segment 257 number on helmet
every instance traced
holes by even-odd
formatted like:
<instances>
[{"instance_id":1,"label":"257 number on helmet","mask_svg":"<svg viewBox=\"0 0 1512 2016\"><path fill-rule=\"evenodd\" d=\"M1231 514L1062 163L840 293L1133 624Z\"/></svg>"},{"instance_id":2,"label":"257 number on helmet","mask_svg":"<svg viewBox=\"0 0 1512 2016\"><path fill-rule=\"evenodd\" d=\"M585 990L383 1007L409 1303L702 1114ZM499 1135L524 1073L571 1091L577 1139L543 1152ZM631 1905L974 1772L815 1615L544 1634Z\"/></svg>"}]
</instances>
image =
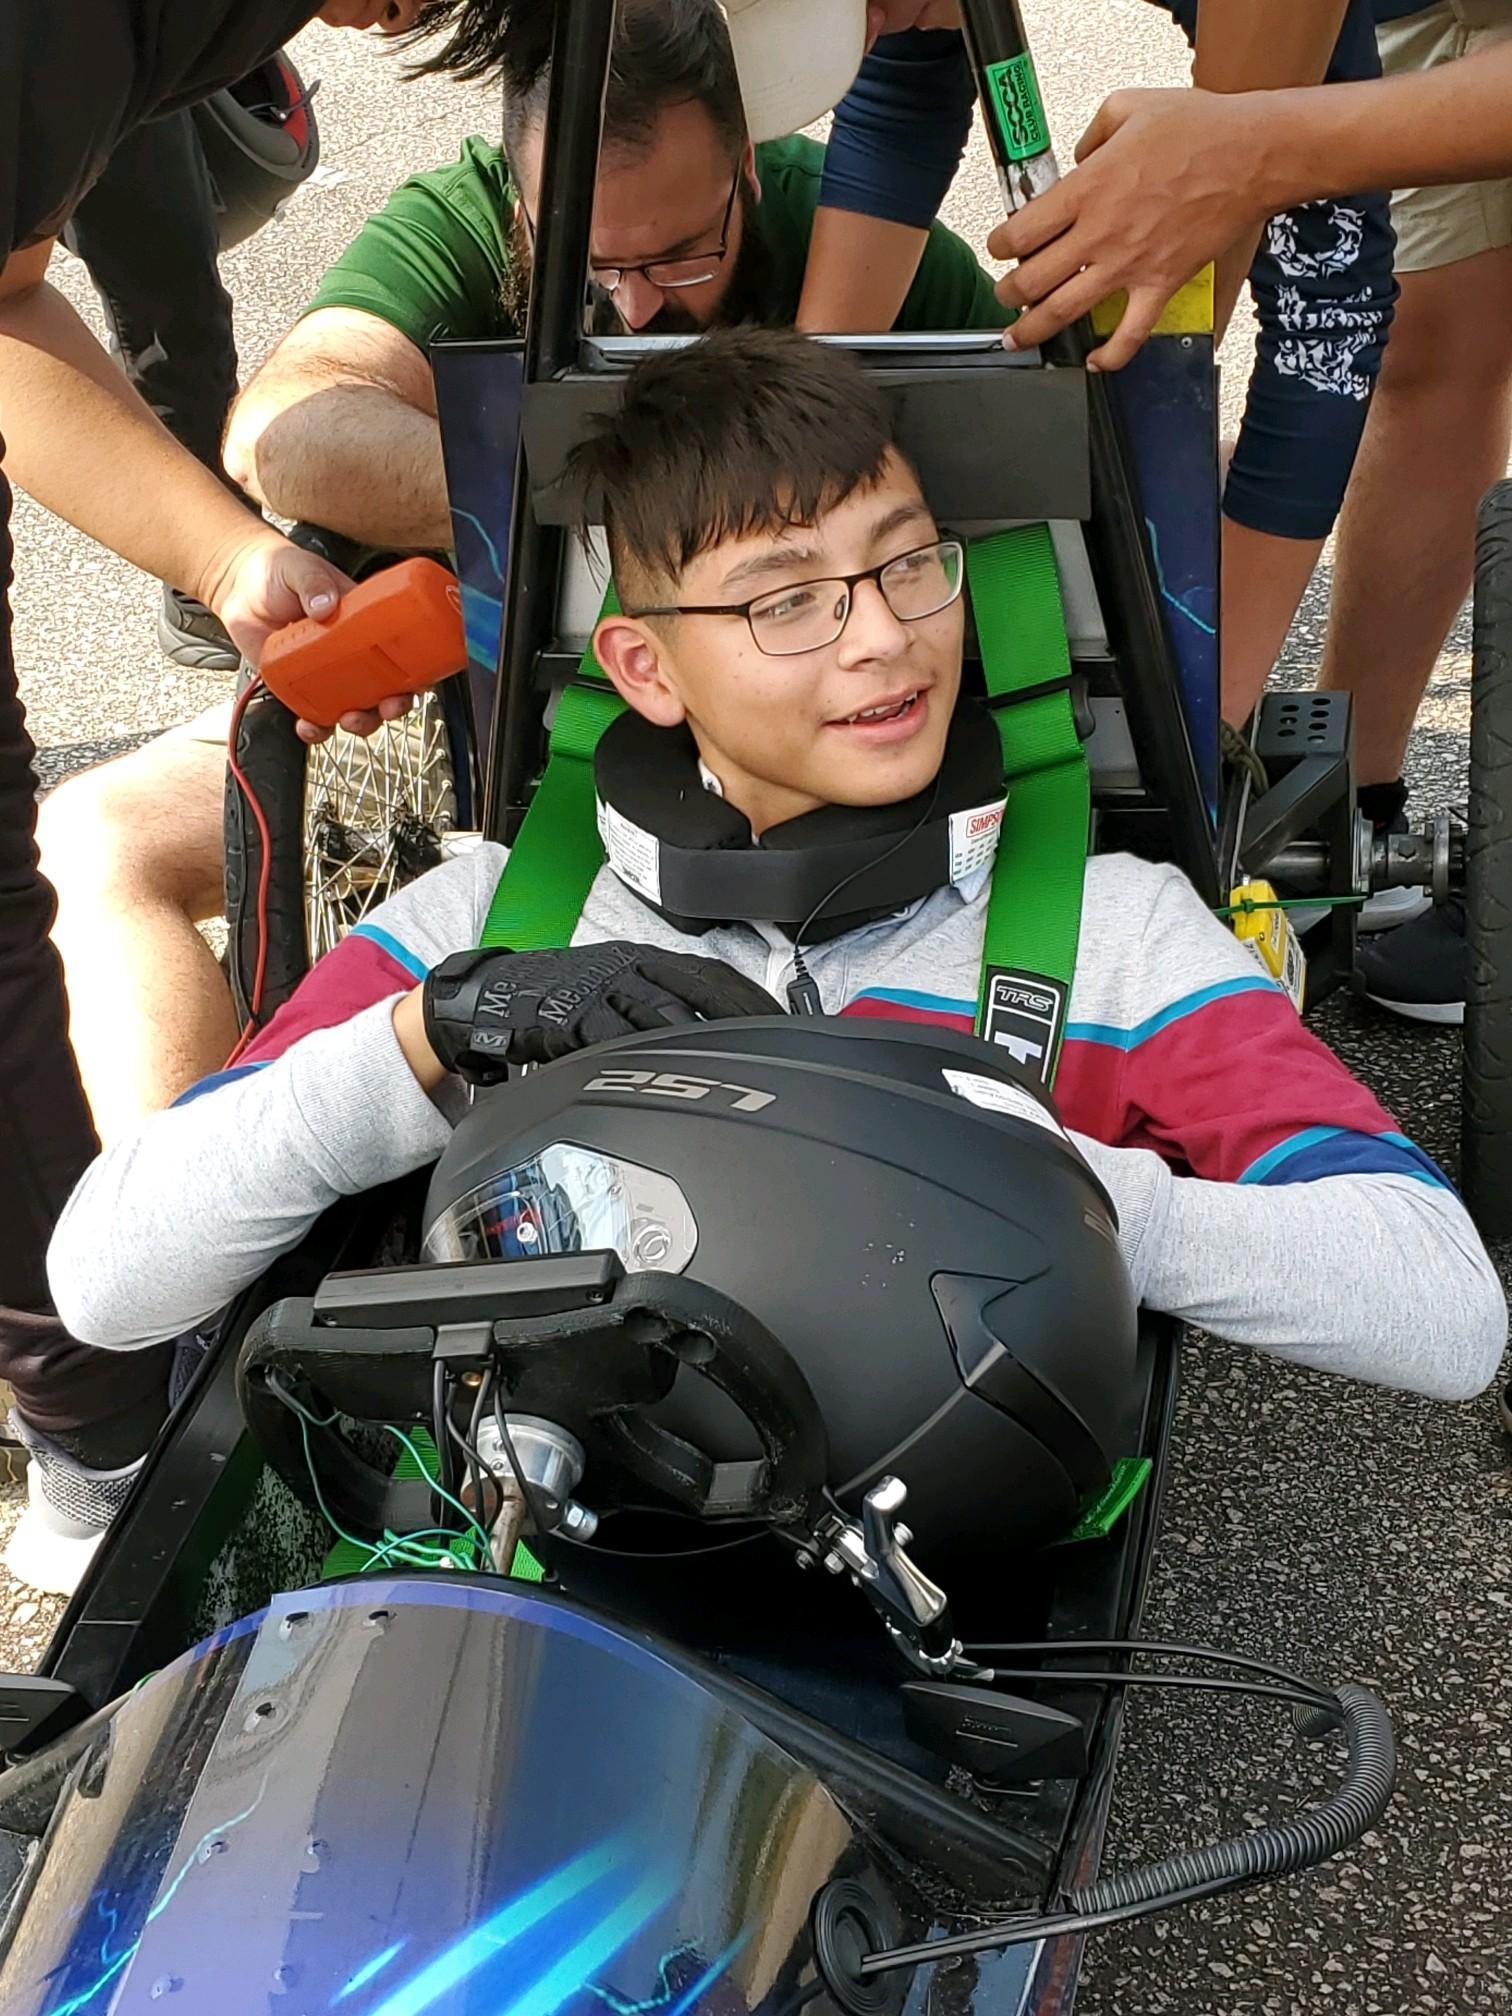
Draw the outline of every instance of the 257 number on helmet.
<instances>
[{"instance_id":1,"label":"257 number on helmet","mask_svg":"<svg viewBox=\"0 0 1512 2016\"><path fill-rule=\"evenodd\" d=\"M627 1069L605 1069L585 1087L588 1092L624 1093L696 1102L723 1094L733 1111L755 1114L774 1103L777 1096L752 1088L675 1073L657 1073Z\"/></svg>"}]
</instances>

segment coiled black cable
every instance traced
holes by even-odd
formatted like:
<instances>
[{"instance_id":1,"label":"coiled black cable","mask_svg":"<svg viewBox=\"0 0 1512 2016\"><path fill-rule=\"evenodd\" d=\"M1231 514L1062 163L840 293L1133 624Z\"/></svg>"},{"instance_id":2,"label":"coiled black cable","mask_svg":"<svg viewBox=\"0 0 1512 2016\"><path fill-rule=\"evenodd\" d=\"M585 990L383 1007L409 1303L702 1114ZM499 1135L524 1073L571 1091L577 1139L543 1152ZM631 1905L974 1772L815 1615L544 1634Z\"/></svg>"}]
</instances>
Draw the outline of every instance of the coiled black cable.
<instances>
[{"instance_id":1,"label":"coiled black cable","mask_svg":"<svg viewBox=\"0 0 1512 2016\"><path fill-rule=\"evenodd\" d=\"M1386 1709L1375 1693L1356 1683L1345 1683L1337 1691L1338 1712L1321 1705L1294 1706L1293 1719L1298 1732L1311 1741L1342 1727L1349 1751L1344 1783L1316 1807L1294 1819L1267 1824L1246 1835L1171 1855L1141 1869L1111 1876L1066 1896L1064 1910L1053 1913L1021 1913L979 1932L873 1952L862 1959L855 1972L862 1978L1064 1935L1081 1933L1316 1866L1350 1845L1380 1821L1394 1792L1396 1773L1395 1739Z\"/></svg>"},{"instance_id":2,"label":"coiled black cable","mask_svg":"<svg viewBox=\"0 0 1512 2016\"><path fill-rule=\"evenodd\" d=\"M1327 1860L1358 1839L1380 1820L1390 1802L1396 1779L1396 1751L1391 1721L1379 1697L1361 1685L1346 1682L1337 1692L1349 1754L1344 1783L1317 1806L1300 1816L1266 1825L1245 1835L1169 1856L1142 1869L1113 1875L1069 1896L1067 1903L1076 1912L1093 1912L1161 1901L1174 1892L1217 1884L1232 1888L1290 1874ZM1324 1709L1295 1707L1293 1722L1302 1736L1315 1740L1338 1724Z\"/></svg>"}]
</instances>

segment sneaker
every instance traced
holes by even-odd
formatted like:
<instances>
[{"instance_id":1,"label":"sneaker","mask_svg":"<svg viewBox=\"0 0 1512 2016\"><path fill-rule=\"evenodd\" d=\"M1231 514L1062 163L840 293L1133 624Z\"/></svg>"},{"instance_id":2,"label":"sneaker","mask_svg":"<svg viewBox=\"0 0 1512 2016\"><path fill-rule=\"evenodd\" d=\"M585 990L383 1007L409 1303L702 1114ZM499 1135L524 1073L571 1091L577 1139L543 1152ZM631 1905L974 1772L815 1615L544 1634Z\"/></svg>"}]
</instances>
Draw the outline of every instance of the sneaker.
<instances>
[{"instance_id":1,"label":"sneaker","mask_svg":"<svg viewBox=\"0 0 1512 2016\"><path fill-rule=\"evenodd\" d=\"M236 672L241 662L240 654L217 616L205 604L165 584L157 624L160 645L169 659L189 670Z\"/></svg>"},{"instance_id":2,"label":"sneaker","mask_svg":"<svg viewBox=\"0 0 1512 2016\"><path fill-rule=\"evenodd\" d=\"M109 1525L122 1508L145 1458L139 1458L122 1469L106 1472L87 1469L13 1410L9 1418L10 1431L28 1452L27 1503L4 1555L5 1566L16 1580L44 1593L72 1596Z\"/></svg>"},{"instance_id":3,"label":"sneaker","mask_svg":"<svg viewBox=\"0 0 1512 2016\"><path fill-rule=\"evenodd\" d=\"M1359 928L1363 934L1373 934L1396 929L1415 920L1432 907L1432 896L1425 888L1408 886L1384 889L1371 895L1360 909Z\"/></svg>"},{"instance_id":4,"label":"sneaker","mask_svg":"<svg viewBox=\"0 0 1512 2016\"><path fill-rule=\"evenodd\" d=\"M1454 899L1360 949L1356 966L1361 990L1374 1003L1407 1019L1440 1026L1463 1025L1470 966L1463 902Z\"/></svg>"}]
</instances>

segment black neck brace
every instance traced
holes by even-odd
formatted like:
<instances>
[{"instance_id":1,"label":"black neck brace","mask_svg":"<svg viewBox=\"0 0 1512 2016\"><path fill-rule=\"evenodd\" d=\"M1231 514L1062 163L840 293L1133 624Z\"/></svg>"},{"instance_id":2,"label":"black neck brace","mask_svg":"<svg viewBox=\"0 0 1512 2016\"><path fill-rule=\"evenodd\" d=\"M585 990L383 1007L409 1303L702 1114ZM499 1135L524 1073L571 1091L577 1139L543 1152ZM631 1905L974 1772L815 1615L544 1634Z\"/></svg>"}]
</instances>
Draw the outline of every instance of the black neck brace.
<instances>
[{"instance_id":1,"label":"black neck brace","mask_svg":"<svg viewBox=\"0 0 1512 2016\"><path fill-rule=\"evenodd\" d=\"M692 732L656 728L628 708L600 738L594 760L600 830L610 865L625 884L678 929L696 935L724 922L769 923L811 945L898 911L992 864L1006 796L999 739L989 713L974 700L961 700L953 717L940 771L929 789L903 802L874 807L824 806L769 829L755 842L746 816L704 785Z\"/></svg>"}]
</instances>

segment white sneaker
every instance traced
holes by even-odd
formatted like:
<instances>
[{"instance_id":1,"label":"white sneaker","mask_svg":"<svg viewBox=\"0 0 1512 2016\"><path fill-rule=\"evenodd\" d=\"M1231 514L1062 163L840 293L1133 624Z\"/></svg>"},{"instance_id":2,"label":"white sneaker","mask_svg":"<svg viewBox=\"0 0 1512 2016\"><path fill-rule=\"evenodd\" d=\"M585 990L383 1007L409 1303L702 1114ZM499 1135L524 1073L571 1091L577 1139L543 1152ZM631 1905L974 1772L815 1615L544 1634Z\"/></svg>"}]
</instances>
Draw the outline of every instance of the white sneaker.
<instances>
[{"instance_id":1,"label":"white sneaker","mask_svg":"<svg viewBox=\"0 0 1512 2016\"><path fill-rule=\"evenodd\" d=\"M1397 928L1414 920L1432 907L1432 896L1426 889L1419 887L1398 887L1382 890L1371 895L1361 909L1358 928L1364 933L1376 933Z\"/></svg>"},{"instance_id":2,"label":"white sneaker","mask_svg":"<svg viewBox=\"0 0 1512 2016\"><path fill-rule=\"evenodd\" d=\"M15 1579L42 1593L71 1596L82 1579L106 1530L124 1503L144 1458L116 1472L90 1471L13 1411L10 1417L11 1432L28 1449L27 1504L5 1551L4 1564Z\"/></svg>"}]
</instances>

